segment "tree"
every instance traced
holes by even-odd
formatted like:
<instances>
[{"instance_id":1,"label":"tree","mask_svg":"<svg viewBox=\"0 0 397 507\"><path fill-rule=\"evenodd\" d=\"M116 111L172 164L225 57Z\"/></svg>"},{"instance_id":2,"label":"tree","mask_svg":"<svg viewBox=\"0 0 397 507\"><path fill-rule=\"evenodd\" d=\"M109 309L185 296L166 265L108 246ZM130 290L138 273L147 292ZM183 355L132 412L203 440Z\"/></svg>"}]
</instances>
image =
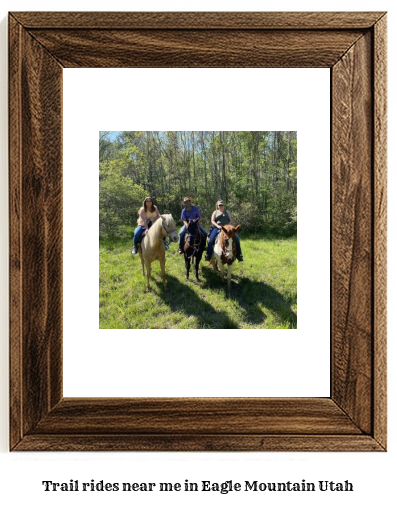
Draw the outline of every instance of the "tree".
<instances>
[{"instance_id":1,"label":"tree","mask_svg":"<svg viewBox=\"0 0 397 507\"><path fill-rule=\"evenodd\" d=\"M132 217L129 208L138 206L145 195L151 195L156 201L161 211L166 209L178 219L181 211L181 198L186 195L192 195L202 211L204 223L208 225L216 201L221 197L225 200L236 221L243 223L243 230L272 231L285 234L296 232L297 178L297 137L295 131L123 131L113 140L109 132L100 132L99 142L100 162L100 189L101 223L108 225L101 227L101 232L119 229L131 224Z\"/></svg>"}]
</instances>

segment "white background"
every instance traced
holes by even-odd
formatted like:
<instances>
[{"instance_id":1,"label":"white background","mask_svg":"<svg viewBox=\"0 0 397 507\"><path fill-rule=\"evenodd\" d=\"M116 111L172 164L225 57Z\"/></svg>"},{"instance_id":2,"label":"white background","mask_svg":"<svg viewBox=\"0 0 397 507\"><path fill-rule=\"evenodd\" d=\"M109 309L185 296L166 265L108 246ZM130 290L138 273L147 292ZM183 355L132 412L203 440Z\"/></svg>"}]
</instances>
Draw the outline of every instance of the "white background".
<instances>
[{"instance_id":1,"label":"white background","mask_svg":"<svg viewBox=\"0 0 397 507\"><path fill-rule=\"evenodd\" d=\"M395 468L397 464L396 413L396 375L394 366L396 359L396 347L395 342L396 324L389 318L389 437L387 453L220 453L122 453L45 453L17 454L8 452L8 329L7 191L7 75L5 71L7 64L7 33L6 10L33 10L32 2L4 0L0 25L1 45L0 153L0 270L0 376L0 497L3 505L28 503L32 505L89 505L94 502L98 506L113 504L119 506L163 504L184 505L202 505L203 501L210 505L259 505L286 506L292 504L310 506L353 505L359 502L363 505L392 505L395 500ZM92 479L113 482L167 481L176 482L209 480L222 482L231 479L237 481L308 481L329 480L354 482L354 493L237 493L226 495L206 493L143 494L125 493L44 493L41 483L44 479L62 483L71 479L88 482ZM84 0L56 4L60 10L272 10L297 10L298 3L290 1L268 2L247 0L243 3L214 1L188 2L167 1L127 2L115 0L111 3L98 1L93 4ZM396 8L394 2L338 1L311 2L302 0L299 4L299 10L389 10L389 47L396 47ZM396 167L396 157L392 147L396 136L395 55L389 51L389 111L393 112L389 119L389 168ZM389 260L396 259L396 245L391 217L396 215L396 186L395 171L389 170ZM394 265L389 261L389 313L391 317L395 298L396 273ZM55 10L54 2L37 0L34 5L35 10Z\"/></svg>"},{"instance_id":2,"label":"white background","mask_svg":"<svg viewBox=\"0 0 397 507\"><path fill-rule=\"evenodd\" d=\"M330 69L65 69L63 75L64 95L64 396L274 396L329 396L330 260L330 175L329 171ZM230 330L221 333L216 330L172 330L98 330L98 130L294 130L298 132L298 330ZM141 270L139 258L131 258L131 270ZM244 264L237 264L235 272L244 273ZM132 289L144 292L144 277L141 284ZM223 94L214 93L214 83ZM249 93L242 93L249 83ZM201 101L191 100L200 95ZM158 263L152 269L159 271Z\"/></svg>"}]
</instances>

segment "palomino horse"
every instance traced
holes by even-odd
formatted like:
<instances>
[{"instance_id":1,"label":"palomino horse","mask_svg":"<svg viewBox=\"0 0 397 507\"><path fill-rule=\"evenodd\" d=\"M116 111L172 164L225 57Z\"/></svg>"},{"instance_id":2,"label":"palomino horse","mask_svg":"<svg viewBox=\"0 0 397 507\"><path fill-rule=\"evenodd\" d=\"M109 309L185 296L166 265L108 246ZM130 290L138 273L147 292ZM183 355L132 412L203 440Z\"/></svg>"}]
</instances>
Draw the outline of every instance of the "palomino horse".
<instances>
[{"instance_id":1,"label":"palomino horse","mask_svg":"<svg viewBox=\"0 0 397 507\"><path fill-rule=\"evenodd\" d=\"M186 271L186 280L190 279L189 278L189 274L191 262L192 259L192 266L195 263L196 280L200 282L198 273L199 269L199 264L201 260L206 244L206 238L200 229L199 222L198 224L199 218L194 220L189 220L185 238L184 249L183 247Z\"/></svg>"},{"instance_id":2,"label":"palomino horse","mask_svg":"<svg viewBox=\"0 0 397 507\"><path fill-rule=\"evenodd\" d=\"M236 234L240 229L240 225L235 226L229 225L223 225L217 237L211 262L215 271L218 265L223 280L225 277L225 265L227 265L227 284L228 292L230 289L232 268L237 255L236 242Z\"/></svg>"},{"instance_id":3,"label":"palomino horse","mask_svg":"<svg viewBox=\"0 0 397 507\"><path fill-rule=\"evenodd\" d=\"M152 225L147 233L141 241L141 246L139 250L142 266L143 275L145 275L145 265L147 278L146 291L150 291L150 285L151 263L159 259L164 290L166 288L165 275L165 247L163 241L164 237L168 236L171 241L176 242L178 238L176 231L176 224L171 214L160 215L160 218Z\"/></svg>"}]
</instances>

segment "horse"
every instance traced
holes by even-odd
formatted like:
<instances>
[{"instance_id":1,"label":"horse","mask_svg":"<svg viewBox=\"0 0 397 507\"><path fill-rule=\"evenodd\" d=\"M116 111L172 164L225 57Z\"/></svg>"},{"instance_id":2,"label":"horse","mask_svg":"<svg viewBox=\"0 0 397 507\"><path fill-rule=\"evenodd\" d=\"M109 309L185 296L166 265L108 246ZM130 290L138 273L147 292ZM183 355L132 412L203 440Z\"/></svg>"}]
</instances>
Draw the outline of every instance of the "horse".
<instances>
[{"instance_id":1,"label":"horse","mask_svg":"<svg viewBox=\"0 0 397 507\"><path fill-rule=\"evenodd\" d=\"M229 225L223 225L217 237L214 247L213 255L211 259L211 263L215 272L219 268L223 281L225 278L225 265L227 265L227 286L229 292L230 290L232 268L237 256L236 241L235 235L240 229L240 225L235 226Z\"/></svg>"},{"instance_id":2,"label":"horse","mask_svg":"<svg viewBox=\"0 0 397 507\"><path fill-rule=\"evenodd\" d=\"M164 289L166 289L165 274L165 246L163 242L164 237L167 236L173 242L179 241L176 231L176 224L171 214L165 214L160 216L160 218L155 221L143 238L139 249L139 253L141 260L143 276L145 273L145 265L147 278L146 289L147 293L150 289L150 285L151 263L156 260L159 260L161 269L162 280Z\"/></svg>"},{"instance_id":3,"label":"horse","mask_svg":"<svg viewBox=\"0 0 397 507\"><path fill-rule=\"evenodd\" d=\"M186 280L190 279L189 278L189 274L191 262L192 259L192 266L195 263L196 280L199 282L200 281L198 273L199 269L199 264L201 260L206 244L206 238L200 229L199 223L199 219L194 220L188 220L188 225L187 230L185 236L185 241L183 249L185 262L186 272Z\"/></svg>"}]
</instances>

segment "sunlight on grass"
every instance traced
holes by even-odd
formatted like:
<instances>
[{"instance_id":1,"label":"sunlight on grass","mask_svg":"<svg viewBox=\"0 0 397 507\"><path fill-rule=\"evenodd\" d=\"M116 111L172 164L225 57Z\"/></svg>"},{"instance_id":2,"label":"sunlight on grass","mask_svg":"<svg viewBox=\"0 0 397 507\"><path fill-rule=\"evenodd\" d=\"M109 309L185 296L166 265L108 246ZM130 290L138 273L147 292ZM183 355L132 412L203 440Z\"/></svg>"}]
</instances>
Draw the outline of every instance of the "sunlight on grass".
<instances>
[{"instance_id":1,"label":"sunlight on grass","mask_svg":"<svg viewBox=\"0 0 397 507\"><path fill-rule=\"evenodd\" d=\"M242 235L243 263L236 262L232 277L231 295L227 297L226 287L204 260L200 265L201 282L197 283L192 272L189 281L185 281L184 258L176 254L177 245L172 245L166 256L167 290L163 292L159 262L152 264L152 291L145 294L145 278L142 274L140 257L131 255L131 241L122 239L112 240L108 239L100 241L99 299L100 329L205 329L231 328L292 329L297 327L297 238L277 239L267 239Z\"/></svg>"}]
</instances>

